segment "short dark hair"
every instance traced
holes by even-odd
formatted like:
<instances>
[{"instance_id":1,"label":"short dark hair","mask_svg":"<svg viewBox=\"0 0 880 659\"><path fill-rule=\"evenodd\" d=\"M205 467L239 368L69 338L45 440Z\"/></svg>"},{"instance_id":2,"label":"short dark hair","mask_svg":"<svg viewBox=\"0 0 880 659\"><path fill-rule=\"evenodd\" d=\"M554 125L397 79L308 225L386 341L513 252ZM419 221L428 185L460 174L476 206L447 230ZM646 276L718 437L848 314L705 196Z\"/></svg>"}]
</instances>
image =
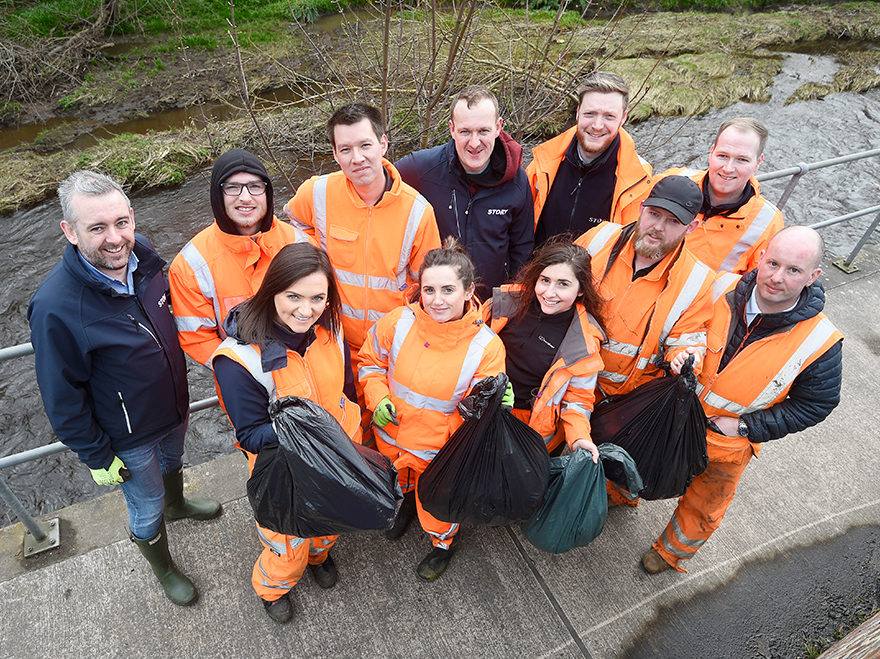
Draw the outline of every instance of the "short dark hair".
<instances>
[{"instance_id":1,"label":"short dark hair","mask_svg":"<svg viewBox=\"0 0 880 659\"><path fill-rule=\"evenodd\" d=\"M627 108L629 101L629 86L625 80L617 74L605 71L595 71L589 75L579 87L576 92L578 97L578 108L583 100L584 95L591 92L610 93L617 93L621 94L623 107Z\"/></svg>"},{"instance_id":2,"label":"short dark hair","mask_svg":"<svg viewBox=\"0 0 880 659\"><path fill-rule=\"evenodd\" d=\"M364 119L368 119L374 132L379 140L385 132L384 121L380 111L376 108L370 105L359 103L355 103L345 105L336 110L327 122L327 137L332 147L335 148L335 127L338 125L352 125L358 123Z\"/></svg>"},{"instance_id":3,"label":"short dark hair","mask_svg":"<svg viewBox=\"0 0 880 659\"><path fill-rule=\"evenodd\" d=\"M759 157L763 154L769 132L765 124L756 119L749 117L739 117L728 120L722 123L716 135L713 147L715 146L722 132L728 128L733 127L742 132L753 132L757 134L759 138L759 143L757 157Z\"/></svg>"},{"instance_id":4,"label":"short dark hair","mask_svg":"<svg viewBox=\"0 0 880 659\"><path fill-rule=\"evenodd\" d=\"M567 264L572 270L579 287L576 303L582 304L588 312L601 324L603 320L603 302L595 286L591 269L591 258L589 252L583 247L572 242L570 235L560 235L549 240L536 251L530 260L521 270L516 279L516 283L521 290L512 319L522 320L535 297L534 292L538 279L545 268L559 264Z\"/></svg>"},{"instance_id":5,"label":"short dark hair","mask_svg":"<svg viewBox=\"0 0 880 659\"><path fill-rule=\"evenodd\" d=\"M466 289L475 284L475 268L471 259L459 241L453 236L448 236L441 247L430 250L426 255L419 269L418 278L420 284L424 271L428 268L438 266L449 266L453 268L456 276Z\"/></svg>"},{"instance_id":6,"label":"short dark hair","mask_svg":"<svg viewBox=\"0 0 880 659\"><path fill-rule=\"evenodd\" d=\"M326 252L308 243L296 243L287 245L274 257L256 294L248 300L240 305L238 313L238 324L239 336L242 341L263 347L274 338L273 327L277 317L274 296L286 290L297 281L312 274L319 272L324 274L328 281L328 306L318 322L335 334L340 330L341 304L338 284L328 256Z\"/></svg>"},{"instance_id":7,"label":"short dark hair","mask_svg":"<svg viewBox=\"0 0 880 659\"><path fill-rule=\"evenodd\" d=\"M453 113L455 108L459 101L465 101L467 107L471 108L476 104L484 100L489 100L494 106L496 117L499 117L499 106L497 98L487 87L480 85L469 85L460 91L453 100L450 109L450 120L454 121Z\"/></svg>"}]
</instances>

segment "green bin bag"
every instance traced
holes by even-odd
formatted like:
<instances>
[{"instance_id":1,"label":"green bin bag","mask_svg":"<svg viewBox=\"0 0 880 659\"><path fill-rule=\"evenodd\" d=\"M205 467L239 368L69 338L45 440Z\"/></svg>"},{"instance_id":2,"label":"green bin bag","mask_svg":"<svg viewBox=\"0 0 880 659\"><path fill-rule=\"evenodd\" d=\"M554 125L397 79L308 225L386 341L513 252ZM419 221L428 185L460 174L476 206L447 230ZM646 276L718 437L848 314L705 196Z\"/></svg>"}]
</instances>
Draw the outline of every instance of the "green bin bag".
<instances>
[{"instance_id":1,"label":"green bin bag","mask_svg":"<svg viewBox=\"0 0 880 659\"><path fill-rule=\"evenodd\" d=\"M602 532L607 515L607 497L603 462L610 461L627 475L629 491L637 492L643 487L642 480L630 455L622 448L613 444L604 444L598 447L601 461L594 465L590 452L580 449L568 455L551 459L550 472L550 483L542 506L531 520L522 524L522 529L529 541L541 550L552 553L563 553L575 547L586 546Z\"/></svg>"}]
</instances>

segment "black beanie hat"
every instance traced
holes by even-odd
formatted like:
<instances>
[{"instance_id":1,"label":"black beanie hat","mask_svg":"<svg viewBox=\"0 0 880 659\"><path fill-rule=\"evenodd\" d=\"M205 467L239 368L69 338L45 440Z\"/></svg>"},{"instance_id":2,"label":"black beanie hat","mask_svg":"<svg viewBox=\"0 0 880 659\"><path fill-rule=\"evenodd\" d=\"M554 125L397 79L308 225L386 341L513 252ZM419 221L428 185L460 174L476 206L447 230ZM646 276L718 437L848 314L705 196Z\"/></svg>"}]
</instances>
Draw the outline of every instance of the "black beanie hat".
<instances>
[{"instance_id":1,"label":"black beanie hat","mask_svg":"<svg viewBox=\"0 0 880 659\"><path fill-rule=\"evenodd\" d=\"M219 227L223 232L235 235L239 233L236 225L227 215L224 202L224 196L220 184L235 173L246 172L258 176L265 181L267 185L265 194L267 205L266 213L260 222L259 231L264 232L270 230L274 212L274 204L272 183L264 166L252 153L240 148L233 148L219 157L213 165L210 188L210 200L214 217Z\"/></svg>"}]
</instances>

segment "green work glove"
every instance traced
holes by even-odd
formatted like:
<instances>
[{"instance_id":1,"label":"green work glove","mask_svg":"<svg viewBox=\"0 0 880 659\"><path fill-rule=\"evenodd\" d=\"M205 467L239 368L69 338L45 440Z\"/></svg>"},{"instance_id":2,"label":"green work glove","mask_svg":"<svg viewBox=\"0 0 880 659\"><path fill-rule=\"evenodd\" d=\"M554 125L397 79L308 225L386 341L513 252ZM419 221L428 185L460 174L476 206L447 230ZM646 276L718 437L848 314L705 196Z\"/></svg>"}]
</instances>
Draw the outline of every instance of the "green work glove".
<instances>
[{"instance_id":1,"label":"green work glove","mask_svg":"<svg viewBox=\"0 0 880 659\"><path fill-rule=\"evenodd\" d=\"M502 398L501 403L502 407L512 409L514 404L514 393L512 383L508 381L505 392Z\"/></svg>"},{"instance_id":2,"label":"green work glove","mask_svg":"<svg viewBox=\"0 0 880 659\"><path fill-rule=\"evenodd\" d=\"M389 396L386 396L379 402L374 411L373 416L373 423L379 427L383 427L392 422L395 425L400 425L396 417L396 409Z\"/></svg>"},{"instance_id":3,"label":"green work glove","mask_svg":"<svg viewBox=\"0 0 880 659\"><path fill-rule=\"evenodd\" d=\"M109 468L105 469L90 469L93 480L99 485L110 486L123 483L124 479L120 472L121 469L125 469L124 462L117 456L115 456Z\"/></svg>"}]
</instances>

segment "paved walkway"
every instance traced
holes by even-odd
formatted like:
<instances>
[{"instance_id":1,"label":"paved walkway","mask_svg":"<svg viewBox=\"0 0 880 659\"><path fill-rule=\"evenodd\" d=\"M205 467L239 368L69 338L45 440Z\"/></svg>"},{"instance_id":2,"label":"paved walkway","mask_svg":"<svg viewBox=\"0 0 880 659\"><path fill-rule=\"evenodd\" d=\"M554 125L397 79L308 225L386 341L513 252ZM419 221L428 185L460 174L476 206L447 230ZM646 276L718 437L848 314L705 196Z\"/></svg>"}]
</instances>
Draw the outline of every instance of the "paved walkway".
<instances>
[{"instance_id":1,"label":"paved walkway","mask_svg":"<svg viewBox=\"0 0 880 659\"><path fill-rule=\"evenodd\" d=\"M292 596L297 616L288 626L277 626L267 618L249 586L251 567L259 549L244 492L246 465L241 455L231 455L187 471L187 490L216 496L226 504L223 516L210 522L177 521L170 526L172 550L201 591L200 601L190 608L176 608L165 599L135 547L125 537L124 507L118 492L61 510L63 547L26 562L21 557L21 525L0 530L0 656L282 657L304 655L410 657L470 656L493 657L614 657L624 655L632 640L648 632L661 609L723 585L754 560L767 560L792 548L835 537L855 525L880 525L880 449L877 386L880 363L880 254L876 248L858 261L863 272L847 276L826 265L829 315L846 335L844 392L841 406L820 426L768 445L746 471L738 495L720 529L688 565L689 573L666 572L652 577L641 571L638 560L664 526L675 504L671 501L647 502L635 510L612 508L603 534L588 547L555 557L536 550L516 528L464 528L450 570L435 584L420 583L413 568L430 547L416 527L395 544L377 533L343 536L333 553L341 576L336 588L324 592L306 576Z\"/></svg>"}]
</instances>

